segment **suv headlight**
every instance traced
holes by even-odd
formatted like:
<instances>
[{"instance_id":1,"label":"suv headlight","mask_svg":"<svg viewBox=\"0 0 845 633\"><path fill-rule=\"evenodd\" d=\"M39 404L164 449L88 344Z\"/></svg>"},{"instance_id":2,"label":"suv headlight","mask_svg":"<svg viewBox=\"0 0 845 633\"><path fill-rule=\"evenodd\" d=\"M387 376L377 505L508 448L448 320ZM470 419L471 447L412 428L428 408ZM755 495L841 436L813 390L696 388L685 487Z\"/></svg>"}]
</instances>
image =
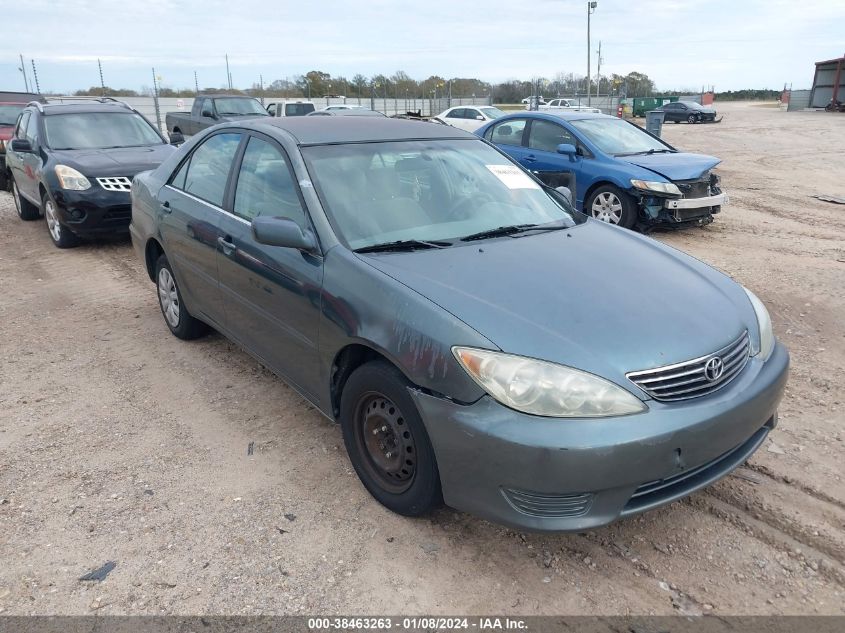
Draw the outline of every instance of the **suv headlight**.
<instances>
[{"instance_id":1,"label":"suv headlight","mask_svg":"<svg viewBox=\"0 0 845 633\"><path fill-rule=\"evenodd\" d=\"M771 319L767 309L760 299L751 291L743 287L754 309L758 323L759 335L759 340L752 340L751 345L751 356L759 355L761 360L766 361L773 351L775 341Z\"/></svg>"},{"instance_id":2,"label":"suv headlight","mask_svg":"<svg viewBox=\"0 0 845 633\"><path fill-rule=\"evenodd\" d=\"M607 380L579 370L549 362L494 351L463 347L454 347L452 351L456 359L479 386L500 403L515 410L537 416L556 417L590 418L627 415L641 412L647 409L646 405L630 392Z\"/></svg>"},{"instance_id":3,"label":"suv headlight","mask_svg":"<svg viewBox=\"0 0 845 633\"><path fill-rule=\"evenodd\" d=\"M669 195L682 195L682 193L678 187L673 183L669 182L645 181L643 180L631 179L631 185L637 189Z\"/></svg>"},{"instance_id":4,"label":"suv headlight","mask_svg":"<svg viewBox=\"0 0 845 633\"><path fill-rule=\"evenodd\" d=\"M55 166L55 171L59 184L62 189L79 191L89 189L91 185L88 179L78 171L71 167L62 164Z\"/></svg>"}]
</instances>

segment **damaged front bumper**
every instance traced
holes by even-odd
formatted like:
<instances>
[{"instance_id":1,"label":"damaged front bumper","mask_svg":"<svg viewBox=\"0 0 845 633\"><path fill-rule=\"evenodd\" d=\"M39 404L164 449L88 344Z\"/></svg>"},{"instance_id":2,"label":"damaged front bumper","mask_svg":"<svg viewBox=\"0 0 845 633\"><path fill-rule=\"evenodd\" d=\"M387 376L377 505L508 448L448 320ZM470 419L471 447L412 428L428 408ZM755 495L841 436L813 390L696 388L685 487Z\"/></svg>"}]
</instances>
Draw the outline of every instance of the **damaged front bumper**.
<instances>
[{"instance_id":1,"label":"damaged front bumper","mask_svg":"<svg viewBox=\"0 0 845 633\"><path fill-rule=\"evenodd\" d=\"M692 198L670 199L664 200L664 208L672 210L681 209L695 209L709 207L720 206L729 202L728 195L724 193L720 193L715 195L699 198Z\"/></svg>"}]
</instances>

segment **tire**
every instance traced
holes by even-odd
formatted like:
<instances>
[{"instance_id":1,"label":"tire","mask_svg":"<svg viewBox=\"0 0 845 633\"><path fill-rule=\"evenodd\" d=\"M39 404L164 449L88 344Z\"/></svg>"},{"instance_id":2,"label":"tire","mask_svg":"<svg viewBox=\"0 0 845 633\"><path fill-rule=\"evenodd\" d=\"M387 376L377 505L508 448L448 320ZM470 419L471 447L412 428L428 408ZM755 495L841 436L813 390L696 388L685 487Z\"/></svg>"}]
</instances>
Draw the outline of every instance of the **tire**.
<instances>
[{"instance_id":1,"label":"tire","mask_svg":"<svg viewBox=\"0 0 845 633\"><path fill-rule=\"evenodd\" d=\"M584 205L584 212L598 220L630 229L634 226L638 216L638 209L636 201L629 195L614 185L608 184L599 187L591 193Z\"/></svg>"},{"instance_id":2,"label":"tire","mask_svg":"<svg viewBox=\"0 0 845 633\"><path fill-rule=\"evenodd\" d=\"M691 124L697 123L696 122L696 116L691 114L690 114L687 119L687 122Z\"/></svg>"},{"instance_id":3,"label":"tire","mask_svg":"<svg viewBox=\"0 0 845 633\"><path fill-rule=\"evenodd\" d=\"M37 220L40 216L40 210L38 206L31 203L21 196L13 177L12 179L12 193L17 213L20 219L24 221L32 221Z\"/></svg>"},{"instance_id":4,"label":"tire","mask_svg":"<svg viewBox=\"0 0 845 633\"><path fill-rule=\"evenodd\" d=\"M45 218L50 238L56 247L63 249L76 247L80 242L79 238L63 225L61 224L57 210L54 202L47 192L42 193L41 211Z\"/></svg>"},{"instance_id":5,"label":"tire","mask_svg":"<svg viewBox=\"0 0 845 633\"><path fill-rule=\"evenodd\" d=\"M173 272L166 255L162 254L157 260L155 277L159 304L165 322L173 335L183 340L192 340L203 336L207 331L208 327L189 313L185 305Z\"/></svg>"},{"instance_id":6,"label":"tire","mask_svg":"<svg viewBox=\"0 0 845 633\"><path fill-rule=\"evenodd\" d=\"M341 397L340 418L344 441L351 462L363 485L377 501L395 513L411 517L424 515L442 505L442 494L436 458L422 420L408 391L410 384L396 368L383 361L373 361L361 366L353 372L346 383Z\"/></svg>"}]
</instances>

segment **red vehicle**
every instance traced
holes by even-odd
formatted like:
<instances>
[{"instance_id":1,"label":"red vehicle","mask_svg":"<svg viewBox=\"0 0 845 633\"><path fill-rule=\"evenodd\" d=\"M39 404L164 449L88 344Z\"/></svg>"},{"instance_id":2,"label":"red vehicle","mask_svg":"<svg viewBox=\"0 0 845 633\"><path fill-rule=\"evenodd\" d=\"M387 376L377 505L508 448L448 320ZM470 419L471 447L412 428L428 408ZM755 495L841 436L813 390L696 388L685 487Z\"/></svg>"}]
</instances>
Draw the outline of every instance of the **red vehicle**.
<instances>
[{"instance_id":1,"label":"red vehicle","mask_svg":"<svg viewBox=\"0 0 845 633\"><path fill-rule=\"evenodd\" d=\"M45 102L44 98L38 94L19 92L0 92L0 191L8 190L10 183L10 174L6 165L5 156L6 145L11 138L18 116L28 102L37 101Z\"/></svg>"}]
</instances>

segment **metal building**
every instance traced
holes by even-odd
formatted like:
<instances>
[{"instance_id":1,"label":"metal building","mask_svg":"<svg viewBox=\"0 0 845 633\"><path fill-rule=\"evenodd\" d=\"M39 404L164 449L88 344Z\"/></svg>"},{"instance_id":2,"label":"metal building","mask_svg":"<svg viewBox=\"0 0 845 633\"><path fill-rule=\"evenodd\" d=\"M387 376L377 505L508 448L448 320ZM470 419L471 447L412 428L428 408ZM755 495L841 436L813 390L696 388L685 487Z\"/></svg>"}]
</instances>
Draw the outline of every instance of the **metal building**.
<instances>
[{"instance_id":1,"label":"metal building","mask_svg":"<svg viewBox=\"0 0 845 633\"><path fill-rule=\"evenodd\" d=\"M816 62L815 74L809 102L809 107L823 108L829 104L831 100L845 101L845 56L837 59Z\"/></svg>"}]
</instances>

